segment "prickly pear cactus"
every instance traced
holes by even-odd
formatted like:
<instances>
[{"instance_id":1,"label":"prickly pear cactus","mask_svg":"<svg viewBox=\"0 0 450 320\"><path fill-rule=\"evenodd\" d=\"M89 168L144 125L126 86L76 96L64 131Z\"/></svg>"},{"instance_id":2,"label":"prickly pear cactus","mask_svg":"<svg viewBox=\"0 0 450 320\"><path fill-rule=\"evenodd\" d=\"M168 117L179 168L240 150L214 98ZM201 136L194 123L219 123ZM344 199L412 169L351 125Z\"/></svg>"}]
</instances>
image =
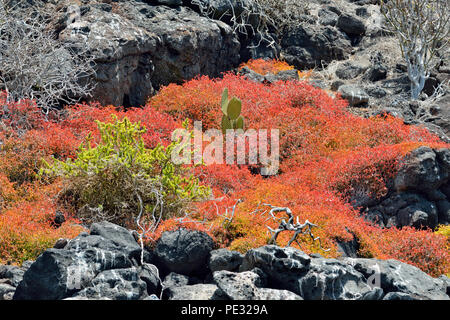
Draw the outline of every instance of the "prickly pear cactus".
<instances>
[{"instance_id":1,"label":"prickly pear cactus","mask_svg":"<svg viewBox=\"0 0 450 320\"><path fill-rule=\"evenodd\" d=\"M242 106L242 102L238 98L234 97L230 99L228 97L228 90L229 89L225 88L222 95L221 106L222 111L223 115L221 122L221 126L223 133L226 133L226 130L231 129L235 130L236 129L244 129L244 118L240 115Z\"/></svg>"}]
</instances>

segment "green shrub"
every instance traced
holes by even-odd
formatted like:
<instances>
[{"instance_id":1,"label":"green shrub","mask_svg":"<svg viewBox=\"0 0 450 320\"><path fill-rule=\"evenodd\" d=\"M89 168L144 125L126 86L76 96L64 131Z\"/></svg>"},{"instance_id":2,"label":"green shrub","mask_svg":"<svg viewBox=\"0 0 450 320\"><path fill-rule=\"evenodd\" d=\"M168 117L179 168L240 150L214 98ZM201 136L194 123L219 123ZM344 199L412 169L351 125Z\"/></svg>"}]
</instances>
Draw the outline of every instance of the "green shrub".
<instances>
[{"instance_id":1,"label":"green shrub","mask_svg":"<svg viewBox=\"0 0 450 320\"><path fill-rule=\"evenodd\" d=\"M159 144L153 149L146 148L142 136L146 130L140 123L132 123L125 117L121 122L115 117L115 123L104 123L97 121L101 139L94 148L91 144L92 138L90 134L80 147L75 161L69 158L64 162L56 160L51 165L47 163L41 170L41 176L54 177L63 177L66 184L61 198L72 205L76 210L78 218L87 223L104 220L130 227L135 225L135 219L142 212L144 217L148 217L147 222L156 223L167 218L182 215L189 209L189 205L194 201L203 199L209 195L211 189L200 185L198 179L186 173L188 169L171 161L171 153L174 148L179 147L180 141L176 141L165 147Z\"/></svg>"},{"instance_id":2,"label":"green shrub","mask_svg":"<svg viewBox=\"0 0 450 320\"><path fill-rule=\"evenodd\" d=\"M438 234L444 235L450 239L450 225L439 225L436 231L434 231Z\"/></svg>"}]
</instances>

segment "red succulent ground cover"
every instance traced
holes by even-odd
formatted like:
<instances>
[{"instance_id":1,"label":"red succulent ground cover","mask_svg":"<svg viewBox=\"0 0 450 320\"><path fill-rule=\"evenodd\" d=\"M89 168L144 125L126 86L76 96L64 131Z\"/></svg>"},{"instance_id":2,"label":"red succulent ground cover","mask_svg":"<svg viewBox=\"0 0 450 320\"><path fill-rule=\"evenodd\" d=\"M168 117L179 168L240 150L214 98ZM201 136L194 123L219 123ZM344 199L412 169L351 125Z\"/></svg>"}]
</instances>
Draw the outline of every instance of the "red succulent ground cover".
<instances>
[{"instance_id":1,"label":"red succulent ground cover","mask_svg":"<svg viewBox=\"0 0 450 320\"><path fill-rule=\"evenodd\" d=\"M294 69L294 67L283 61L278 60L258 59L252 59L244 63L239 66L239 69L246 67L260 74L264 75L268 73L276 74L281 71L290 70Z\"/></svg>"},{"instance_id":2,"label":"red succulent ground cover","mask_svg":"<svg viewBox=\"0 0 450 320\"><path fill-rule=\"evenodd\" d=\"M400 229L382 229L366 221L348 202L360 195L379 197L385 195L387 181L394 176L399 167L399 159L418 146L449 147L424 128L404 125L402 120L387 116L360 118L346 110L347 102L301 81L280 82L273 84L260 84L228 72L220 80L200 76L181 85L171 84L165 87L142 108L124 110L108 106L104 107L94 103L67 107L63 113L44 115L32 101L6 103L4 92L0 97L0 105L6 106L0 113L0 243L0 261L18 262L33 258L61 237L74 237L82 230L73 211L58 202L59 181L49 184L37 179L36 174L44 159L74 157L78 147L89 132L93 132L94 140L98 138L97 126L94 120L111 121L111 113L120 118L126 116L133 121L140 121L147 129L144 139L148 147L170 143L171 134L185 119L202 121L203 129L220 128L221 111L220 106L222 90L228 87L229 95L241 99L246 129L280 129L280 171L278 175L267 178L254 173L254 169L244 165L220 165L200 166L193 168L195 175L213 190L213 199L196 203L196 208L188 220L169 219L163 222L149 241L155 241L165 231L181 226L207 231L221 246L244 252L248 249L266 244L270 237L267 226L276 227L276 222L269 219L263 208L263 203L290 208L301 222L307 220L319 226L313 233L322 239L322 247L331 250L325 252L306 235L299 238L300 248L308 253L316 252L328 257L339 257L336 240L351 240L355 236L361 244L360 251L361 256L385 259L394 258L414 265L434 276L450 272L449 239L430 230ZM52 218L57 209L66 213L67 221L59 228L53 225ZM252 61L247 66L267 70L280 69L280 61L274 61L272 67ZM228 217L238 198L243 201L237 205L231 221L224 219L225 211L228 207ZM286 245L291 235L285 232L278 239L278 244Z\"/></svg>"}]
</instances>

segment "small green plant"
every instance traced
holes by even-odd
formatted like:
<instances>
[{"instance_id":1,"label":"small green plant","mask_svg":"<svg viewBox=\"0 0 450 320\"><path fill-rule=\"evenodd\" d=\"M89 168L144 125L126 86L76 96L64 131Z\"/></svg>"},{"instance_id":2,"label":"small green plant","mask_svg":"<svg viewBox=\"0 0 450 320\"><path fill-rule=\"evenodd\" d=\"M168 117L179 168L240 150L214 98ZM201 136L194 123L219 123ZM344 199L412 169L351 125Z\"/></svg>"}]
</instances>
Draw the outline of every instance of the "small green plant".
<instances>
[{"instance_id":1,"label":"small green plant","mask_svg":"<svg viewBox=\"0 0 450 320\"><path fill-rule=\"evenodd\" d=\"M449 238L450 241L450 225L439 225L436 231L434 231L438 234L444 235L445 236Z\"/></svg>"},{"instance_id":2,"label":"small green plant","mask_svg":"<svg viewBox=\"0 0 450 320\"><path fill-rule=\"evenodd\" d=\"M221 106L222 112L223 114L221 122L221 127L224 135L228 129L244 129L244 118L240 115L242 106L242 102L238 98L234 97L231 99L228 98L228 90L229 89L225 88L222 95Z\"/></svg>"},{"instance_id":3,"label":"small green plant","mask_svg":"<svg viewBox=\"0 0 450 320\"><path fill-rule=\"evenodd\" d=\"M104 220L130 227L135 223L137 216L149 216L148 223L156 224L165 219L171 217L183 215L193 201L200 200L208 196L211 190L207 187L200 185L198 179L191 175L187 175L187 168L171 162L171 151L177 147L180 141L176 141L165 147L159 144L153 149L146 148L142 136L146 130L140 123L132 123L126 117L121 121L115 115L112 123L104 123L97 121L101 139L94 148L91 144L93 136L89 135L80 147L75 161L69 158L65 162L56 160L51 165L45 162L45 167L41 169L40 176L62 177L66 183L66 187L61 198L70 203L75 209L79 218L88 223Z\"/></svg>"}]
</instances>

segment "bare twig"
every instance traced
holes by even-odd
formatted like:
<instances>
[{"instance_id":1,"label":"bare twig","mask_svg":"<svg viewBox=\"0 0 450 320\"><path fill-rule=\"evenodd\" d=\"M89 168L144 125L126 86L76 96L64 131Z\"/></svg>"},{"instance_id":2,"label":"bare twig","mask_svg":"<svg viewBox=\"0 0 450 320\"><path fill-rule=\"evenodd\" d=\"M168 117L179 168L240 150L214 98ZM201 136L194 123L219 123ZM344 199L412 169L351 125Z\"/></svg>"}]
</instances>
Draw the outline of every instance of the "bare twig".
<instances>
[{"instance_id":1,"label":"bare twig","mask_svg":"<svg viewBox=\"0 0 450 320\"><path fill-rule=\"evenodd\" d=\"M244 201L240 200L242 199L238 199L232 208L231 214L228 213L228 209L230 208L226 208L224 216L219 214L217 215L220 216L224 218L224 220L222 224L223 227L225 227L232 223L233 217L234 219L235 212L237 205ZM217 209L217 205L215 203L216 207Z\"/></svg>"},{"instance_id":2,"label":"bare twig","mask_svg":"<svg viewBox=\"0 0 450 320\"><path fill-rule=\"evenodd\" d=\"M308 11L308 2L304 0L254 0L250 1L240 0L227 0L229 5L229 10L219 15L209 0L191 0L192 4L198 7L200 12L203 16L229 22L234 32L236 32L247 37L258 35L258 43L247 47L250 49L256 49L264 43L267 47L275 48L278 40L276 39L282 32L285 27L298 25L298 16ZM239 8L238 12L235 8Z\"/></svg>"},{"instance_id":3,"label":"bare twig","mask_svg":"<svg viewBox=\"0 0 450 320\"><path fill-rule=\"evenodd\" d=\"M435 89L431 96L422 101L417 101L418 107L415 113L415 119L419 123L424 123L432 120L435 116L433 115L432 108L439 99L443 97L446 93L446 87L449 85L445 82L441 82Z\"/></svg>"},{"instance_id":4,"label":"bare twig","mask_svg":"<svg viewBox=\"0 0 450 320\"><path fill-rule=\"evenodd\" d=\"M23 8L17 5L23 1L0 0L0 90L5 90L8 94L7 101L20 101L24 99L35 100L37 104L47 114L50 110L63 104L73 104L81 97L88 97L93 88L91 77L94 73L94 58L89 54L87 45L77 40L72 42L59 40L50 26L52 16L37 5Z\"/></svg>"},{"instance_id":5,"label":"bare twig","mask_svg":"<svg viewBox=\"0 0 450 320\"><path fill-rule=\"evenodd\" d=\"M294 216L290 208L286 207L279 207L273 206L269 204L262 204L271 208L269 215L272 220L276 221L280 221L278 226L275 230L268 226L267 227L272 235L270 242L272 244L276 244L277 237L281 232L288 231L293 231L294 233L287 245L288 248L294 241L301 247L297 237L302 234L308 234L311 238L313 242L318 240L320 249L324 251L328 251L331 249L323 249L320 237L315 237L312 232L312 228L318 226L306 220L303 224L299 222L299 218L297 216L295 224L294 221ZM288 221L282 218L277 217L276 214L280 212L285 212L288 218Z\"/></svg>"},{"instance_id":6,"label":"bare twig","mask_svg":"<svg viewBox=\"0 0 450 320\"><path fill-rule=\"evenodd\" d=\"M450 9L448 0L383 0L381 3L381 10L388 24L389 31L393 32L397 36L403 56L408 68L408 76L411 82L411 99L417 100L433 67L433 60L440 50L445 47L449 43L450 27Z\"/></svg>"}]
</instances>

